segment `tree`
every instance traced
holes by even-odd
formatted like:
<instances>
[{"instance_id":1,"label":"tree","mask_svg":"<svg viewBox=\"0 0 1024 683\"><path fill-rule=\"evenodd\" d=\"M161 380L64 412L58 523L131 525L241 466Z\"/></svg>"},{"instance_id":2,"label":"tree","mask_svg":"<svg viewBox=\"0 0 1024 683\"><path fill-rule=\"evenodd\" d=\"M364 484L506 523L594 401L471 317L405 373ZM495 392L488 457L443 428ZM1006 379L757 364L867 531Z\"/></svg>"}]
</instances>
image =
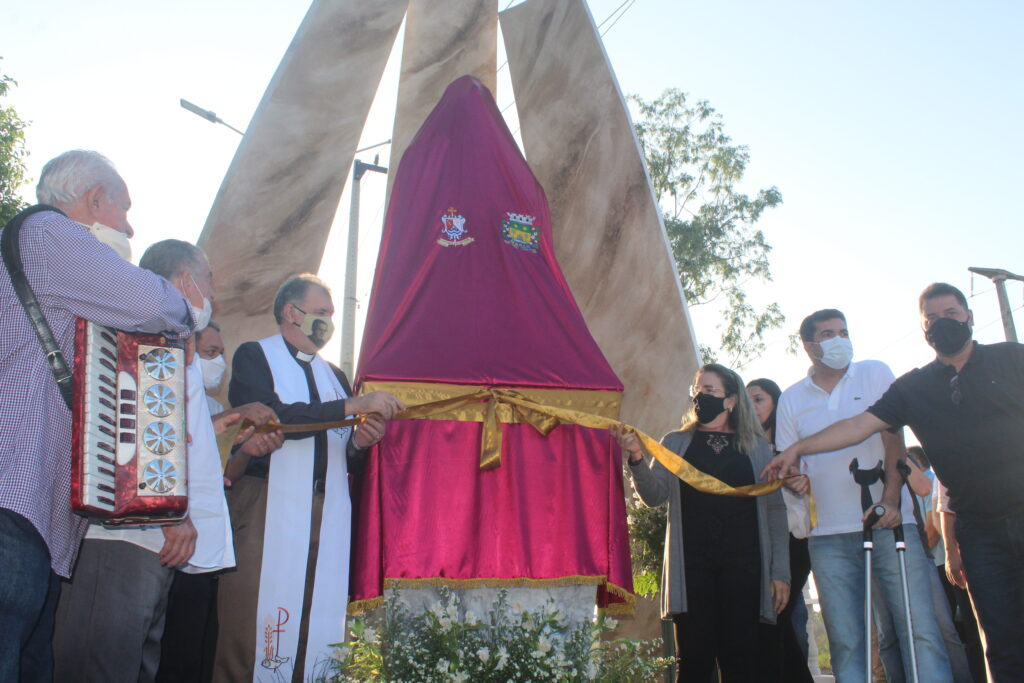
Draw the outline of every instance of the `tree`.
<instances>
[{"instance_id":1,"label":"tree","mask_svg":"<svg viewBox=\"0 0 1024 683\"><path fill-rule=\"evenodd\" d=\"M25 182L26 167L24 160L28 153L25 148L24 131L28 124L19 117L13 106L4 106L0 103L0 227L27 205L21 199L18 191ZM0 98L6 97L11 86L18 84L10 76L0 73Z\"/></svg>"},{"instance_id":2,"label":"tree","mask_svg":"<svg viewBox=\"0 0 1024 683\"><path fill-rule=\"evenodd\" d=\"M725 308L725 321L720 327L719 353L729 356L727 363L732 366L764 352L763 334L782 325L786 318L776 302L758 311L749 301L744 286L752 279L767 281L771 279L768 256L771 249L760 230L752 228L765 211L782 203L782 195L776 187L760 190L752 197L737 190L750 159L748 147L734 144L725 132L721 115L704 100L689 103L685 92L669 88L657 99L648 103L637 96L630 96L639 113L635 127L646 160L688 304L693 307L720 300ZM700 354L708 362L720 355L704 344Z\"/></svg>"}]
</instances>

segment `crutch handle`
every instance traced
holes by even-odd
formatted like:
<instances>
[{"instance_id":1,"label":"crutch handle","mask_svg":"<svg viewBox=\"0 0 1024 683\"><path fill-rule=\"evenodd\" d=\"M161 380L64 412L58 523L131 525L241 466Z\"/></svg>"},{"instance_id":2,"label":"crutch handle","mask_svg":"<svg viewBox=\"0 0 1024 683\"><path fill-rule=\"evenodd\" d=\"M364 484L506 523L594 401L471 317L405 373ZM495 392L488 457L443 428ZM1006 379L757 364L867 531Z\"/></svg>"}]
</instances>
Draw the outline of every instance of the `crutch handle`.
<instances>
[{"instance_id":1,"label":"crutch handle","mask_svg":"<svg viewBox=\"0 0 1024 683\"><path fill-rule=\"evenodd\" d=\"M874 506L864 521L863 532L864 541L870 541L872 538L872 530L874 525L885 513L885 507L879 504Z\"/></svg>"}]
</instances>

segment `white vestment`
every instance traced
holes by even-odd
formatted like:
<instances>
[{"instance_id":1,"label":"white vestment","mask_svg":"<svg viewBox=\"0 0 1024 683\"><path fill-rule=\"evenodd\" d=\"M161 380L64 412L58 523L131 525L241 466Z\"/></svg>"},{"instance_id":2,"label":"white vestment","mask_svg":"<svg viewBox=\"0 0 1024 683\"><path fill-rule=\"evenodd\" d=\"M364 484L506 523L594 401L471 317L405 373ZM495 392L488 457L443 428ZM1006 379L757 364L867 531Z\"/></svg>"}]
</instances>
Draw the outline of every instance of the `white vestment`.
<instances>
[{"instance_id":1,"label":"white vestment","mask_svg":"<svg viewBox=\"0 0 1024 683\"><path fill-rule=\"evenodd\" d=\"M313 505L314 436L305 439L289 440L270 456L266 516L258 602L254 681L279 680L282 672L289 680L297 652L310 546L310 530ZM346 447L352 428L327 430L327 470L304 669L304 679L326 672L333 645L344 640L348 585L351 521L351 504L347 478ZM260 342L272 374L276 394L285 403L310 402L310 393L304 371L288 350L282 337L275 335ZM347 398L347 394L330 366L317 355L310 363L321 402Z\"/></svg>"}]
</instances>

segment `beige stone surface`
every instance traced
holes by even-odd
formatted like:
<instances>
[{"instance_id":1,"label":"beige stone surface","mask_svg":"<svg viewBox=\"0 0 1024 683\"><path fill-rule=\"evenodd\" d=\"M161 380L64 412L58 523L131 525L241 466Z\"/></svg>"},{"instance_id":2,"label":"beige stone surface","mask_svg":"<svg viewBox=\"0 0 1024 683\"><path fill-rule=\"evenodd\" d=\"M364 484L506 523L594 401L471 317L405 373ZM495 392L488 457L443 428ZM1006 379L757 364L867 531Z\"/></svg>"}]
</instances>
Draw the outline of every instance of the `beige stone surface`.
<instances>
[{"instance_id":1,"label":"beige stone surface","mask_svg":"<svg viewBox=\"0 0 1024 683\"><path fill-rule=\"evenodd\" d=\"M497 13L498 0L410 0L405 29L396 113L393 133L389 168L396 169L406 148L449 84L463 75L474 75L495 94L496 84ZM388 197L393 177L391 173L388 180Z\"/></svg>"},{"instance_id":2,"label":"beige stone surface","mask_svg":"<svg viewBox=\"0 0 1024 683\"><path fill-rule=\"evenodd\" d=\"M212 207L199 242L209 255L218 290L216 319L221 323L228 349L233 351L240 342L261 338L277 331L270 309L276 289L290 274L318 270L329 232L365 120L409 0L314 0L272 79L238 149Z\"/></svg>"},{"instance_id":3,"label":"beige stone surface","mask_svg":"<svg viewBox=\"0 0 1024 683\"><path fill-rule=\"evenodd\" d=\"M656 437L678 426L697 364L696 342L665 233L626 106L590 14L582 0L531 0L501 13L501 23L527 160L548 194L552 212L552 229L557 257L591 331L612 366L625 385L622 418Z\"/></svg>"}]
</instances>

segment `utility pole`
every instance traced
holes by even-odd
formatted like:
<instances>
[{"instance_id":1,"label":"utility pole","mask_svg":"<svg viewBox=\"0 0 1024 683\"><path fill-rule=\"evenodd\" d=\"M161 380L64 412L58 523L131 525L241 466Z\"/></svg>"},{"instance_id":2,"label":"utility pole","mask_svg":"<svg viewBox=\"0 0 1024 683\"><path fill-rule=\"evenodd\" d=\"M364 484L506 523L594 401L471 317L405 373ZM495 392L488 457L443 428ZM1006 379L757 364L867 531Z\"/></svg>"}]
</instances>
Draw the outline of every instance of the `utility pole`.
<instances>
[{"instance_id":1,"label":"utility pole","mask_svg":"<svg viewBox=\"0 0 1024 683\"><path fill-rule=\"evenodd\" d=\"M970 272L979 274L992 280L996 289L1002 320L1007 341L1017 342L1018 340L1005 286L1005 280L1011 280L1024 281L1024 276L1018 275L1002 269L998 269L974 267L968 267Z\"/></svg>"},{"instance_id":2,"label":"utility pole","mask_svg":"<svg viewBox=\"0 0 1024 683\"><path fill-rule=\"evenodd\" d=\"M359 234L359 207L361 179L367 171L371 171L386 174L389 169L378 165L379 155L374 157L374 164L369 164L356 159L353 166L349 228L346 259L344 297L342 324L341 366L347 377L354 382L354 336L357 298L356 293L357 258Z\"/></svg>"}]
</instances>

